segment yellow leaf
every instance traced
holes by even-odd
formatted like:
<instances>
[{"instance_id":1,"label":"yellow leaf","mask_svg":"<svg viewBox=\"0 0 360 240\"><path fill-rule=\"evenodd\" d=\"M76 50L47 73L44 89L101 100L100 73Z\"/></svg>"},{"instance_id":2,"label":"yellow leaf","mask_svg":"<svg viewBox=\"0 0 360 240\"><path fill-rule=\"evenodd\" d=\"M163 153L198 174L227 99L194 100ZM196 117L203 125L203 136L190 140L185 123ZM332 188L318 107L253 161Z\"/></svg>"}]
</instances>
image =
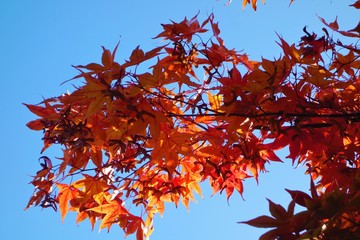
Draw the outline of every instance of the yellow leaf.
<instances>
[{"instance_id":1,"label":"yellow leaf","mask_svg":"<svg viewBox=\"0 0 360 240\"><path fill-rule=\"evenodd\" d=\"M189 186L191 188L198 194L202 197L203 197L201 188L198 182L196 181L194 181L190 183Z\"/></svg>"},{"instance_id":2,"label":"yellow leaf","mask_svg":"<svg viewBox=\"0 0 360 240\"><path fill-rule=\"evenodd\" d=\"M221 106L223 101L223 97L220 95L214 95L210 92L208 90L207 94L210 105L213 110L219 110L219 109Z\"/></svg>"}]
</instances>

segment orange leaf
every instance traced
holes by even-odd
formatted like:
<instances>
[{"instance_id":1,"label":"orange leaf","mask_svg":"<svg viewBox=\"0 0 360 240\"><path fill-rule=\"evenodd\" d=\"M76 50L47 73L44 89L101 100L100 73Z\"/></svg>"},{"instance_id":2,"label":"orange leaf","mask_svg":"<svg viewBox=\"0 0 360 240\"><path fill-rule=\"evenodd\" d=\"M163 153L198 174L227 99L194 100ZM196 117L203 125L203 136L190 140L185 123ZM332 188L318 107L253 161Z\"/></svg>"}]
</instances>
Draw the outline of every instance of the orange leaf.
<instances>
[{"instance_id":1,"label":"orange leaf","mask_svg":"<svg viewBox=\"0 0 360 240\"><path fill-rule=\"evenodd\" d=\"M100 94L89 104L85 118L86 119L99 112L104 106L104 104L108 98L107 96Z\"/></svg>"},{"instance_id":2,"label":"orange leaf","mask_svg":"<svg viewBox=\"0 0 360 240\"><path fill-rule=\"evenodd\" d=\"M256 7L257 1L258 0L252 0L252 7L256 12L257 9L257 5Z\"/></svg>"},{"instance_id":3,"label":"orange leaf","mask_svg":"<svg viewBox=\"0 0 360 240\"><path fill-rule=\"evenodd\" d=\"M83 187L84 197L84 201L86 201L93 198L96 202L99 198L99 195L102 196L108 191L104 191L109 188L108 184L105 181L105 180L94 177L84 174L83 175L85 178L79 180L72 184L75 188L82 189Z\"/></svg>"},{"instance_id":4,"label":"orange leaf","mask_svg":"<svg viewBox=\"0 0 360 240\"><path fill-rule=\"evenodd\" d=\"M117 199L116 200L112 200L110 203L102 205L92 208L88 209L88 211L93 211L98 213L105 214L104 218L102 220L100 225L100 229L107 228L108 228L109 231L113 223L118 223L121 221L126 219L129 212L123 207L122 202L121 200Z\"/></svg>"},{"instance_id":5,"label":"orange leaf","mask_svg":"<svg viewBox=\"0 0 360 240\"><path fill-rule=\"evenodd\" d=\"M283 162L274 152L273 150L269 149L262 149L264 150L260 150L259 153L261 157L266 157L266 159L270 161Z\"/></svg>"},{"instance_id":6,"label":"orange leaf","mask_svg":"<svg viewBox=\"0 0 360 240\"><path fill-rule=\"evenodd\" d=\"M172 24L162 24L162 25L164 29L165 30L154 38L158 38L163 37L163 38L173 40L171 41L186 40L188 43L192 40L192 36L197 33L202 33L208 31L205 29L203 29L204 24L203 23L201 27L197 19L197 15L195 15L192 19L188 20L186 17L182 22L178 23L172 21Z\"/></svg>"},{"instance_id":7,"label":"orange leaf","mask_svg":"<svg viewBox=\"0 0 360 240\"><path fill-rule=\"evenodd\" d=\"M139 234L142 233L143 233L142 228L142 224L143 222L141 218L136 216L129 216L127 220L127 224L124 230L126 234L126 236L135 233L135 231L137 231L137 239ZM140 233L139 233L139 229L140 229Z\"/></svg>"},{"instance_id":8,"label":"orange leaf","mask_svg":"<svg viewBox=\"0 0 360 240\"><path fill-rule=\"evenodd\" d=\"M58 197L59 199L59 205L63 223L64 221L64 219L68 211L68 205L71 200L77 198L78 194L79 194L79 190L69 185L65 184L57 184L57 186L59 189L59 193Z\"/></svg>"},{"instance_id":9,"label":"orange leaf","mask_svg":"<svg viewBox=\"0 0 360 240\"><path fill-rule=\"evenodd\" d=\"M42 107L40 106L27 104L23 103L30 111L38 116L42 117L46 117L52 114L56 113L56 110L49 105L45 106L47 107Z\"/></svg>"},{"instance_id":10,"label":"orange leaf","mask_svg":"<svg viewBox=\"0 0 360 240\"><path fill-rule=\"evenodd\" d=\"M130 55L129 61L125 61L127 62L122 66L125 67L136 65L139 65L140 63L150 59L160 54L160 50L164 48L162 47L164 46L158 47L148 52L144 53L144 52L141 48L140 50L140 46L137 46L132 52L131 57Z\"/></svg>"},{"instance_id":11,"label":"orange leaf","mask_svg":"<svg viewBox=\"0 0 360 240\"><path fill-rule=\"evenodd\" d=\"M100 72L106 69L101 65L96 63L91 63L89 64L88 64L84 66L82 65L76 66L76 68L85 68L91 71L98 72Z\"/></svg>"},{"instance_id":12,"label":"orange leaf","mask_svg":"<svg viewBox=\"0 0 360 240\"><path fill-rule=\"evenodd\" d=\"M252 7L256 12L257 8L257 0L248 0L243 0L242 6L243 8L244 9L247 4L250 3L250 1L251 1L251 4ZM266 1L262 0L263 3L266 3L264 2ZM294 0L290 1L292 2ZM231 2L230 0L229 2Z\"/></svg>"},{"instance_id":13,"label":"orange leaf","mask_svg":"<svg viewBox=\"0 0 360 240\"><path fill-rule=\"evenodd\" d=\"M97 149L94 145L93 147L92 145L90 153L91 157L92 160L96 167L101 168L102 166L102 153L101 149Z\"/></svg>"},{"instance_id":14,"label":"orange leaf","mask_svg":"<svg viewBox=\"0 0 360 240\"><path fill-rule=\"evenodd\" d=\"M76 224L77 224L83 221L87 218L88 218L91 225L92 230L94 230L95 225L96 221L96 216L92 216L94 215L88 214L90 213L86 211L82 211L80 212L79 212L76 218Z\"/></svg>"},{"instance_id":15,"label":"orange leaf","mask_svg":"<svg viewBox=\"0 0 360 240\"><path fill-rule=\"evenodd\" d=\"M27 127L33 130L40 130L44 129L44 125L41 119L39 119L31 121L26 124Z\"/></svg>"},{"instance_id":16,"label":"orange leaf","mask_svg":"<svg viewBox=\"0 0 360 240\"><path fill-rule=\"evenodd\" d=\"M101 48L103 48L102 61L103 66L107 69L110 69L112 66L113 62L113 58L111 52L103 47Z\"/></svg>"}]
</instances>

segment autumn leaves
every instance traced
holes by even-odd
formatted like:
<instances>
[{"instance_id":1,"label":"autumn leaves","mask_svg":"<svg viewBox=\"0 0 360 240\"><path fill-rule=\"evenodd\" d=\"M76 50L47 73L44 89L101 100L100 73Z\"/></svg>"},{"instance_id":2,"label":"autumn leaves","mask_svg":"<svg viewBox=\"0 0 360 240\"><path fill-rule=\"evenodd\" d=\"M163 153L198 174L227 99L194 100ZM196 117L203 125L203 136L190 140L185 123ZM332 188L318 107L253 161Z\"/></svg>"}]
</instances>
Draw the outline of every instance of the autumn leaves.
<instances>
[{"instance_id":1,"label":"autumn leaves","mask_svg":"<svg viewBox=\"0 0 360 240\"><path fill-rule=\"evenodd\" d=\"M271 217L261 217L244 223L259 227L274 227L263 240L281 236L299 236L309 228L318 231L326 222L335 222L330 227L357 232L358 210L354 206L358 203L359 155L360 150L359 137L359 70L360 63L358 46L335 41L324 31L320 37L306 30L299 44L289 44L282 38L278 41L284 55L275 60L250 61L247 56L225 46L218 25L211 15L200 24L196 17L163 25L163 30L157 37L166 41L165 45L146 52L139 47L135 48L128 59L122 63L115 62L115 56L118 46L111 52L104 47L101 62L75 66L80 73L72 79L82 78L83 82L71 93L44 100L41 105L25 105L40 118L26 124L32 130L43 131L44 146L42 152L55 143L62 146L63 156L52 161L46 157L41 158L41 170L36 173L32 182L36 190L28 206L59 207L63 220L69 211L77 212L77 223L88 218L93 227L97 220L101 221L100 228L109 228L114 224L122 228L126 235L136 233L138 240L151 235L153 217L164 212L166 202L181 203L187 207L195 198L194 193L201 195L200 182L209 180L214 193L224 191L228 198L235 192L243 194L242 180L253 176L258 181L259 173L266 171L266 164L272 161L281 162L275 151L289 147L289 157L295 165L304 164L317 185L311 184L312 195L289 190L293 200L287 210L269 200ZM355 39L359 37L356 30L340 31L336 22L328 24L322 19L327 27L345 36ZM304 224L313 214L328 209L333 215L318 215L318 219L311 225ZM306 207L306 212L300 215L294 214L294 204ZM130 211L129 204L142 209L140 217ZM333 200L352 207L337 210ZM150 69L142 67L150 64Z\"/></svg>"}]
</instances>

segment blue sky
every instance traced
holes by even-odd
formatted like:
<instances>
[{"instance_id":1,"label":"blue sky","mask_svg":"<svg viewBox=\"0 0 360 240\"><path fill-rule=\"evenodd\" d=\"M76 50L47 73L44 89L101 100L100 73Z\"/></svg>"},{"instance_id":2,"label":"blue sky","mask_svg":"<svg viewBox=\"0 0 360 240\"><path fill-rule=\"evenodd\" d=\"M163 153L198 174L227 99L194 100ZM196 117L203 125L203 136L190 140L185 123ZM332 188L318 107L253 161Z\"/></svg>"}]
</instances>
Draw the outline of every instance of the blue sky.
<instances>
[{"instance_id":1,"label":"blue sky","mask_svg":"<svg viewBox=\"0 0 360 240\"><path fill-rule=\"evenodd\" d=\"M168 23L170 19L177 21L182 20L186 15L189 19L200 11L199 19L203 20L209 13L214 12L215 18L220 23L221 35L227 45L249 54L251 59L258 59L262 56L268 58L279 56L280 50L276 43L276 32L290 43L297 42L303 34L302 29L306 24L309 31L321 31L322 26L316 14L332 22L337 14L339 23L345 29L352 29L358 19L357 13L347 6L353 1L326 0L322 1L308 0L296 1L289 7L289 0L268 0L265 6L260 3L256 13L248 7L242 12L241 7L241 0L234 0L230 6L224 7L226 1L208 0L156 1L86 0L39 1L1 0L0 5L0 62L2 93L0 97L1 110L0 129L2 134L1 145L2 180L0 196L0 209L3 216L0 226L0 240L19 239L55 240L66 239L103 240L123 239L124 233L114 226L109 234L105 231L98 232L98 226L93 232L87 222L76 225L74 214L68 215L62 224L60 214L49 209L33 208L23 211L33 191L32 186L27 184L38 169L37 161L42 147L41 133L31 131L25 127L26 123L35 118L21 103L38 103L45 97L57 96L71 88L70 84L59 85L78 73L70 66L95 62L99 62L101 58L102 46L113 49L118 41L121 41L117 57L118 62L126 59L134 48L139 44L144 50L149 50L161 44L159 40L150 39L161 31L161 23ZM155 218L155 231L150 239L205 239L209 240L226 239L257 239L263 231L235 222L244 221L268 213L266 197L278 203L288 204L290 199L284 188L307 191L309 184L309 177L303 174L304 169L300 167L295 169L287 159L284 164L274 163L268 167L269 173L260 175L259 186L251 178L245 182L244 200L236 194L227 203L225 194L212 197L209 188L204 185L204 199L199 198L197 204L190 204L190 213L182 206L176 208L169 204L163 217ZM48 157L61 156L60 150L55 148L44 152ZM133 240L133 235L126 239ZM281 156L287 156L284 151Z\"/></svg>"}]
</instances>

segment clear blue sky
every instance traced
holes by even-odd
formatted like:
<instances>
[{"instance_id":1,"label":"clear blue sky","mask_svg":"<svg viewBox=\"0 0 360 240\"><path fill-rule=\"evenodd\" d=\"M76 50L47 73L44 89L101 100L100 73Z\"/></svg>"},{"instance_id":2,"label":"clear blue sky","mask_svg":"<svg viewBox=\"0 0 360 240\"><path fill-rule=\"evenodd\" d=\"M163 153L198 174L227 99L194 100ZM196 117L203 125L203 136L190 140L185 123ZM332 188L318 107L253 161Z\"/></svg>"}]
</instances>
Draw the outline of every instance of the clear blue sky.
<instances>
[{"instance_id":1,"label":"clear blue sky","mask_svg":"<svg viewBox=\"0 0 360 240\"><path fill-rule=\"evenodd\" d=\"M60 214L49 209L33 208L23 211L33 191L32 186L27 184L31 180L30 176L38 170L38 159L42 145L40 132L32 132L24 125L35 117L20 103L39 103L43 97L57 96L72 87L68 84L59 86L64 81L69 79L78 73L70 66L101 61L101 45L111 49L121 40L117 60L122 62L139 43L143 49L148 50L161 44L158 40L152 40L161 30L160 23L166 23L171 19L177 21L182 20L186 15L189 19L199 11L201 21L209 13L214 12L216 20L220 23L221 35L227 45L248 53L252 59L258 59L262 56L270 58L279 56L280 50L276 43L276 32L283 36L287 41L296 43L303 34L302 29L306 24L309 31L321 31L322 26L317 18L316 13L331 22L339 14L339 24L346 29L351 29L359 18L358 13L347 7L353 1L322 0L296 0L289 9L289 0L268 0L264 7L261 3L256 14L248 7L242 12L241 7L242 0L236 0L228 7L223 6L227 0L193 0L171 1L167 0L137 1L105 0L101 1L87 0L38 1L14 0L1 0L0 5L0 50L1 90L0 100L1 108L0 129L2 134L1 143L1 176L0 207L2 218L0 226L0 240L22 239L51 240L69 239L104 240L123 239L124 235L115 225L109 234L104 230L98 233L98 225L93 232L87 222L76 225L74 214L68 215L62 224ZM244 225L235 224L239 221L244 221L269 212L266 197L278 203L287 203L291 200L283 188L308 190L309 177L303 174L304 168L295 169L288 160L283 164L275 163L268 167L269 173L260 175L260 182L258 187L253 179L247 180L245 184L244 201L235 193L228 204L224 195L211 196L209 189L205 186L203 199L199 199L197 204L190 204L190 213L182 206L176 209L169 204L163 218L157 217L155 221L155 231L150 239L155 240L205 239L209 240L228 239L257 239L263 231ZM59 149L51 149L44 153L51 157L62 155ZM133 240L133 235L126 239Z\"/></svg>"}]
</instances>

